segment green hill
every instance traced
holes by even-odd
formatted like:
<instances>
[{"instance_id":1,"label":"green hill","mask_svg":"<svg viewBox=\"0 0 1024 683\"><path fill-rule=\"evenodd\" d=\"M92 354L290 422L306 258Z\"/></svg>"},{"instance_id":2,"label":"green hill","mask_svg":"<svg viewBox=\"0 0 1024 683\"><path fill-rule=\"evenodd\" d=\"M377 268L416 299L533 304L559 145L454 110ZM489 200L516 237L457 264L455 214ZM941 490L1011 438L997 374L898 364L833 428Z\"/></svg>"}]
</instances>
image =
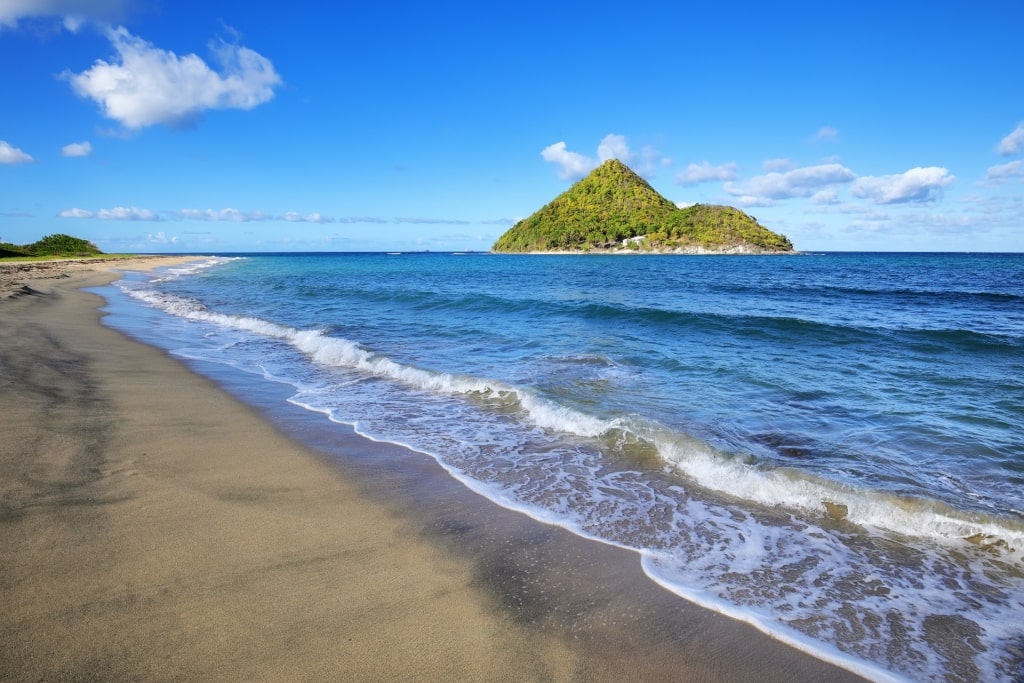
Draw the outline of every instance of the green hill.
<instances>
[{"instance_id":1,"label":"green hill","mask_svg":"<svg viewBox=\"0 0 1024 683\"><path fill-rule=\"evenodd\" d=\"M792 245L788 239L763 227L752 217L733 207L700 204L681 209L658 193L642 178L617 159L606 161L584 178L529 217L517 223L499 238L491 249L496 252L589 251L630 249L666 252L718 252L783 253L792 251Z\"/></svg>"},{"instance_id":2,"label":"green hill","mask_svg":"<svg viewBox=\"0 0 1024 683\"><path fill-rule=\"evenodd\" d=\"M54 257L58 256L71 257L95 256L103 253L91 242L64 234L55 234L46 236L31 244L25 245L17 245L6 243L0 243L0 257Z\"/></svg>"}]
</instances>

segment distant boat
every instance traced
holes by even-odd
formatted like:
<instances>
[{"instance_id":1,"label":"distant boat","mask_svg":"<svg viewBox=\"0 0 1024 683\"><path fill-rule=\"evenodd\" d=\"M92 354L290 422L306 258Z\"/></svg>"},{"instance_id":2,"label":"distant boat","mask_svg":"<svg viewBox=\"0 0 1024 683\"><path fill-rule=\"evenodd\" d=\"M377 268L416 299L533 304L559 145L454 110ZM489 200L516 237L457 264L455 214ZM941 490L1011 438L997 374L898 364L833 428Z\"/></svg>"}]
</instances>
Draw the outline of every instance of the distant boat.
<instances>
[{"instance_id":1,"label":"distant boat","mask_svg":"<svg viewBox=\"0 0 1024 683\"><path fill-rule=\"evenodd\" d=\"M388 255L401 255L404 253L402 252L387 252Z\"/></svg>"}]
</instances>

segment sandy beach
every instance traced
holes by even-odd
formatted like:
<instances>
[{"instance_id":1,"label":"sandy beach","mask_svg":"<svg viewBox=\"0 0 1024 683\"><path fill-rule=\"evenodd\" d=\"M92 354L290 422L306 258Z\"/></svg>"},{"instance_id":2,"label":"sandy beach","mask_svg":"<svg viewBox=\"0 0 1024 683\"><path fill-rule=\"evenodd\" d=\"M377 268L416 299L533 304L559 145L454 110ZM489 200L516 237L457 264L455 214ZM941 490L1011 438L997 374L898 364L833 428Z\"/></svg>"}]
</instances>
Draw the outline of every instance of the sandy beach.
<instances>
[{"instance_id":1,"label":"sandy beach","mask_svg":"<svg viewBox=\"0 0 1024 683\"><path fill-rule=\"evenodd\" d=\"M585 540L497 507L470 493L424 456L402 468L377 464L384 445L310 430L307 419L285 407L270 419L160 350L138 343L100 324L101 297L81 290L117 279L117 268L139 269L173 263L163 258L0 271L0 680L187 680L746 681L855 680L854 676L768 638L751 627L688 603L649 582L632 553Z\"/></svg>"}]
</instances>

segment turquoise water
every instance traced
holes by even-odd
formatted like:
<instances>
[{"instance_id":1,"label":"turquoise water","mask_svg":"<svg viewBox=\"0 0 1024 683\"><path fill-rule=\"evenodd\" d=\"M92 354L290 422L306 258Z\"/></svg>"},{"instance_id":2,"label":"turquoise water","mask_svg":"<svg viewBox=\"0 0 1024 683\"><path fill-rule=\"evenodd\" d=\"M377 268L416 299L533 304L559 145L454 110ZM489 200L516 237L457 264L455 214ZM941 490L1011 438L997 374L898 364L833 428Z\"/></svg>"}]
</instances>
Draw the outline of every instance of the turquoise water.
<instances>
[{"instance_id":1,"label":"turquoise water","mask_svg":"<svg viewBox=\"0 0 1024 683\"><path fill-rule=\"evenodd\" d=\"M745 620L797 646L873 678L1016 680L1024 673L1024 255L830 254L786 257L534 256L423 254L323 254L222 257L158 275L130 275L113 290L111 323L187 358L209 361L292 387L290 402L377 440L393 441L430 455L468 486L498 503L592 538L634 549L650 578L684 597Z\"/></svg>"}]
</instances>

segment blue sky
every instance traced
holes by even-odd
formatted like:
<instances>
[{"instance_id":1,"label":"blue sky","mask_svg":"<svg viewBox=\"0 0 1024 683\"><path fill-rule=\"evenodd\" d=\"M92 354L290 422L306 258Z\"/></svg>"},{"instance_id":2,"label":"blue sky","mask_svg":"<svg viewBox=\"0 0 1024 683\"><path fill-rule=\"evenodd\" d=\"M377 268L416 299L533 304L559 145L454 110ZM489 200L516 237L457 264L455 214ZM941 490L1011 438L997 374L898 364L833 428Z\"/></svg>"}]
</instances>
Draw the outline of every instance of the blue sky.
<instances>
[{"instance_id":1,"label":"blue sky","mask_svg":"<svg viewBox=\"0 0 1024 683\"><path fill-rule=\"evenodd\" d=\"M661 194L678 203L722 203L740 207L805 250L1024 251L1024 2L700 3L665 2L509 3L264 3L109 0L0 0L0 240L23 244L57 231L85 237L109 252L484 250L507 228L551 200L603 159L617 156L643 175Z\"/></svg>"}]
</instances>

